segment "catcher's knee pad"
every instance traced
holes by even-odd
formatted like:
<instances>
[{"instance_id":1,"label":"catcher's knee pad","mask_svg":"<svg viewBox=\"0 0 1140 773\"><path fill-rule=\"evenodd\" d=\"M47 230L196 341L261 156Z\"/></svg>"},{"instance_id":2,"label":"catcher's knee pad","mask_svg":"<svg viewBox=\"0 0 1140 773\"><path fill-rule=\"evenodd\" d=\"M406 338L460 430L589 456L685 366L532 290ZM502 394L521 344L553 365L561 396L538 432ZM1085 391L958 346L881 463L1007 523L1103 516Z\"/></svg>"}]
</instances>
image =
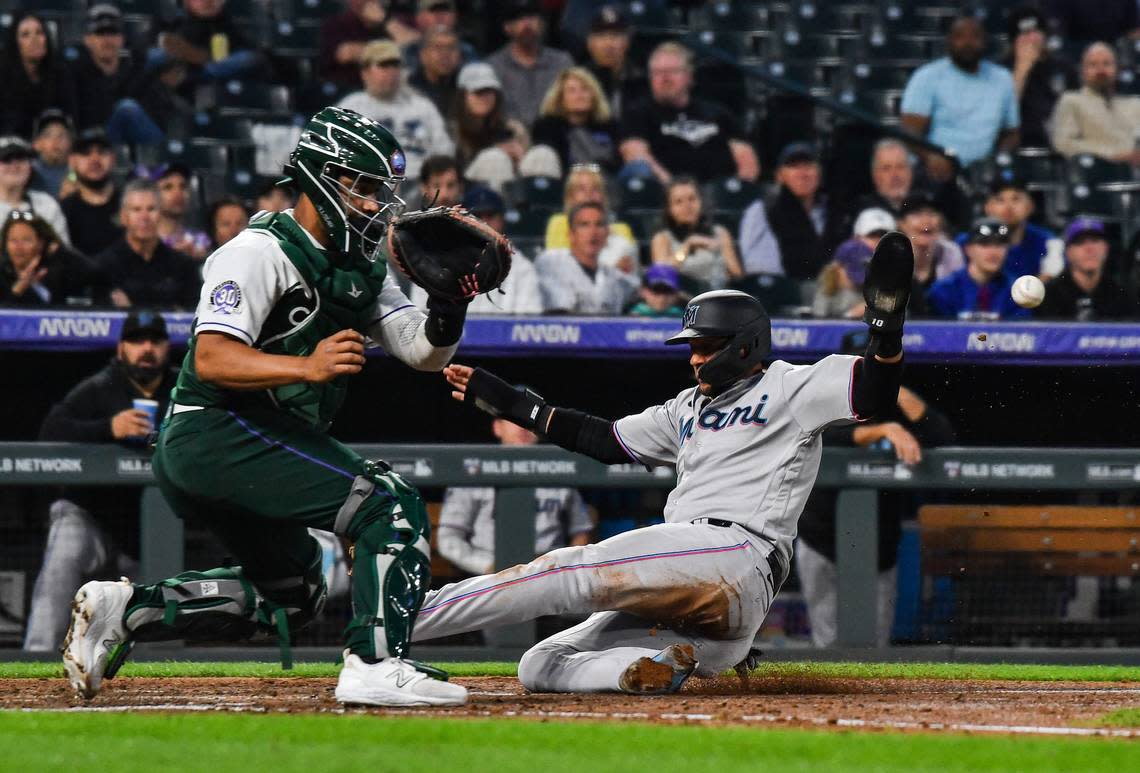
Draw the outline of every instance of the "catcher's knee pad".
<instances>
[{"instance_id":1,"label":"catcher's knee pad","mask_svg":"<svg viewBox=\"0 0 1140 773\"><path fill-rule=\"evenodd\" d=\"M353 596L356 614L347 628L348 646L358 654L379 658L406 655L414 621L430 585L430 524L423 501L418 492L382 463L367 463L364 474L356 478L349 496L337 517L336 532L352 539Z\"/></svg>"},{"instance_id":2,"label":"catcher's knee pad","mask_svg":"<svg viewBox=\"0 0 1140 773\"><path fill-rule=\"evenodd\" d=\"M262 622L267 625L271 623L276 627L278 614L283 614L289 633L295 633L316 618L324 607L328 594L327 584L323 573L322 552L317 540L310 538L313 554L302 576L253 581L259 594L258 612Z\"/></svg>"}]
</instances>

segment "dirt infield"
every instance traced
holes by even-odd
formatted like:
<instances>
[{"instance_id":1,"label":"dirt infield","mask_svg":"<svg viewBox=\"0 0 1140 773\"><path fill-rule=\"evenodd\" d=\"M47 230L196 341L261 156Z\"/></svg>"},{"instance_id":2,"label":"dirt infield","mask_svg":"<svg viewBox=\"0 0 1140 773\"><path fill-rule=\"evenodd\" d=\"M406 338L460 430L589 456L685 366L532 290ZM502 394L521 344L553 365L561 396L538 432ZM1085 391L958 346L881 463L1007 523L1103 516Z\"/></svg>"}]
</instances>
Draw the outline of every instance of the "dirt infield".
<instances>
[{"instance_id":1,"label":"dirt infield","mask_svg":"<svg viewBox=\"0 0 1140 773\"><path fill-rule=\"evenodd\" d=\"M755 677L746 685L735 679L693 680L680 695L662 696L532 694L524 691L516 679L503 677L456 678L471 691L469 703L463 707L436 709L348 709L354 711L543 719L799 727L818 726L841 729L937 731L1053 735L1108 735L1140 738L1140 729L1111 729L1091 727L1098 718L1116 709L1140 707L1140 683L1037 682ZM107 682L101 695L89 702L73 697L64 679L0 679L0 709L87 711L162 711L337 712L346 710L333 700L334 679L321 678L120 678Z\"/></svg>"}]
</instances>

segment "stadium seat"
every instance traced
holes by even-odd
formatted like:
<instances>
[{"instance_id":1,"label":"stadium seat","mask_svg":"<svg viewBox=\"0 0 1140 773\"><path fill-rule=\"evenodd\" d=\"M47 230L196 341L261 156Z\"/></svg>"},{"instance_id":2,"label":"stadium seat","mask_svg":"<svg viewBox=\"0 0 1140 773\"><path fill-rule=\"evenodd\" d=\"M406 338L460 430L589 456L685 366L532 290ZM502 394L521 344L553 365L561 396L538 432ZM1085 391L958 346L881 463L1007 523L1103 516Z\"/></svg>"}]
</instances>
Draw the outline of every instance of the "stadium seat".
<instances>
[{"instance_id":1,"label":"stadium seat","mask_svg":"<svg viewBox=\"0 0 1140 773\"><path fill-rule=\"evenodd\" d=\"M820 33L851 32L860 30L871 9L867 6L835 4L825 1L810 1L793 4L793 12L788 22L796 24L802 33Z\"/></svg>"},{"instance_id":2,"label":"stadium seat","mask_svg":"<svg viewBox=\"0 0 1140 773\"><path fill-rule=\"evenodd\" d=\"M547 225L551 213L547 210L518 209L513 208L507 210L504 215L506 224L505 230L512 238L527 239L544 239Z\"/></svg>"},{"instance_id":3,"label":"stadium seat","mask_svg":"<svg viewBox=\"0 0 1140 773\"><path fill-rule=\"evenodd\" d=\"M695 30L732 31L737 32L767 30L771 28L771 19L768 8L763 5L745 0L735 0L735 2L719 2L705 5L693 10L690 17L690 27Z\"/></svg>"},{"instance_id":4,"label":"stadium seat","mask_svg":"<svg viewBox=\"0 0 1140 773\"><path fill-rule=\"evenodd\" d=\"M315 58L319 51L319 40L320 28L319 24L307 20L294 22L283 20L273 25L271 35L273 52L279 56L301 58Z\"/></svg>"},{"instance_id":5,"label":"stadium seat","mask_svg":"<svg viewBox=\"0 0 1140 773\"><path fill-rule=\"evenodd\" d=\"M176 140L170 140L161 145L141 145L135 147L134 156L138 163L152 170L164 163L177 161L197 171L219 173L225 172L229 165L229 157L227 147L223 144L198 144Z\"/></svg>"},{"instance_id":6,"label":"stadium seat","mask_svg":"<svg viewBox=\"0 0 1140 773\"><path fill-rule=\"evenodd\" d=\"M198 108L216 111L218 116L246 117L252 119L287 120L293 115L290 92L287 86L233 80L206 87L199 94Z\"/></svg>"},{"instance_id":7,"label":"stadium seat","mask_svg":"<svg viewBox=\"0 0 1140 773\"><path fill-rule=\"evenodd\" d=\"M664 191L660 183L655 178L642 178L638 177L622 181L619 192L622 210L648 210L659 211L664 203Z\"/></svg>"},{"instance_id":8,"label":"stadium seat","mask_svg":"<svg viewBox=\"0 0 1140 773\"><path fill-rule=\"evenodd\" d=\"M701 46L706 46L720 50L735 58L751 56L752 50L752 33L745 31L725 31L703 30L687 39L688 43L699 52Z\"/></svg>"},{"instance_id":9,"label":"stadium seat","mask_svg":"<svg viewBox=\"0 0 1140 773\"><path fill-rule=\"evenodd\" d=\"M504 186L504 196L511 206L556 211L563 209L563 184L561 179L549 177L524 177L517 180L511 181Z\"/></svg>"},{"instance_id":10,"label":"stadium seat","mask_svg":"<svg viewBox=\"0 0 1140 773\"><path fill-rule=\"evenodd\" d=\"M214 143L245 142L251 142L251 124L248 119L229 116L212 115L205 112L197 112L194 117L191 142L202 144Z\"/></svg>"},{"instance_id":11,"label":"stadium seat","mask_svg":"<svg viewBox=\"0 0 1140 773\"><path fill-rule=\"evenodd\" d=\"M712 181L705 186L703 192L706 203L706 208L712 211L742 211L763 195L763 186L757 183L745 181L735 177L730 177Z\"/></svg>"},{"instance_id":12,"label":"stadium seat","mask_svg":"<svg viewBox=\"0 0 1140 773\"><path fill-rule=\"evenodd\" d=\"M278 19L291 21L300 20L308 20L319 22L326 17L340 13L343 9L343 3L338 0L274 0L273 5L274 16Z\"/></svg>"}]
</instances>

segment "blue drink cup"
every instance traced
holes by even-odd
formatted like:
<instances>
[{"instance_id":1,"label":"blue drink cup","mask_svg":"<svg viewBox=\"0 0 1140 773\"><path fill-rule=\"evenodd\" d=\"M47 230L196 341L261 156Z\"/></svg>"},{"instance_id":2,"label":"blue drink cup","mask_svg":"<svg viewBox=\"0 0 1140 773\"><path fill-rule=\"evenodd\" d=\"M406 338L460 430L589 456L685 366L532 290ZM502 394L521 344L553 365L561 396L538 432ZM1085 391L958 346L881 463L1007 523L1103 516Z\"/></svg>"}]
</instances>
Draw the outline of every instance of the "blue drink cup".
<instances>
[{"instance_id":1,"label":"blue drink cup","mask_svg":"<svg viewBox=\"0 0 1140 773\"><path fill-rule=\"evenodd\" d=\"M151 427L151 432L157 427L157 413L159 405L158 401L149 399L143 399L137 398L133 400L133 409L142 411L147 414Z\"/></svg>"}]
</instances>

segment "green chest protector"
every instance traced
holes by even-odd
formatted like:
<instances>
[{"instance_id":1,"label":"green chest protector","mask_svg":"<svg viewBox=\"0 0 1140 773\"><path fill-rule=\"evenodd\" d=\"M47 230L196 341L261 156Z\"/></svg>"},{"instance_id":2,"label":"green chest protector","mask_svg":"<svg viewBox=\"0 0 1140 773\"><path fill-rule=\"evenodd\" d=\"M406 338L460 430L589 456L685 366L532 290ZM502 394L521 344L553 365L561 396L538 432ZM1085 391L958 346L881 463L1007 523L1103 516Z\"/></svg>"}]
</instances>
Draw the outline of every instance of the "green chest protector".
<instances>
[{"instance_id":1,"label":"green chest protector","mask_svg":"<svg viewBox=\"0 0 1140 773\"><path fill-rule=\"evenodd\" d=\"M351 258L319 249L291 216L281 213L271 213L251 222L247 228L266 232L276 239L280 248L299 273L302 281L288 289L272 308L264 322L254 347L270 354L308 356L320 341L341 330L353 329L364 335L375 320L376 304L388 269L385 261L370 262L362 257ZM265 403L319 430L327 430L344 399L347 385L345 376L323 384L299 383L272 388L254 394L220 389L197 378L193 367L196 338L192 338L176 390L175 402L198 405L239 407L252 401Z\"/></svg>"}]
</instances>

